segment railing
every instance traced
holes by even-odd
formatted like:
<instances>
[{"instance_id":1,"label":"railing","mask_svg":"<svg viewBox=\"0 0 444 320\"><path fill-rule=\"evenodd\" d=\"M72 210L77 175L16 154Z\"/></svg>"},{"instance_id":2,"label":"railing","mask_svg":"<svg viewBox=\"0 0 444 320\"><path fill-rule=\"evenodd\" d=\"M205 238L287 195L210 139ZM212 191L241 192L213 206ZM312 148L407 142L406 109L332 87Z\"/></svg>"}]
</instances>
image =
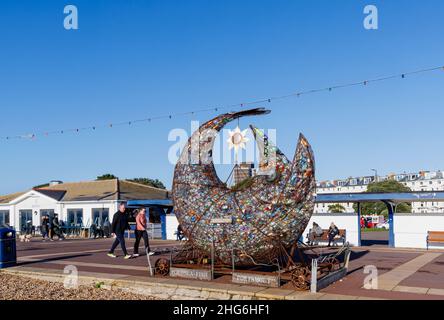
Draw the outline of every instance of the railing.
<instances>
[{"instance_id":1,"label":"railing","mask_svg":"<svg viewBox=\"0 0 444 320\"><path fill-rule=\"evenodd\" d=\"M152 240L153 239L162 239L162 225L160 224L153 223L149 223L147 227L148 238ZM125 233L125 237L129 239L135 237L135 231L136 225L130 222L130 226L131 230L127 230Z\"/></svg>"},{"instance_id":2,"label":"railing","mask_svg":"<svg viewBox=\"0 0 444 320\"><path fill-rule=\"evenodd\" d=\"M150 223L147 228L148 235L149 239L162 239L162 225L160 224L154 224Z\"/></svg>"}]
</instances>

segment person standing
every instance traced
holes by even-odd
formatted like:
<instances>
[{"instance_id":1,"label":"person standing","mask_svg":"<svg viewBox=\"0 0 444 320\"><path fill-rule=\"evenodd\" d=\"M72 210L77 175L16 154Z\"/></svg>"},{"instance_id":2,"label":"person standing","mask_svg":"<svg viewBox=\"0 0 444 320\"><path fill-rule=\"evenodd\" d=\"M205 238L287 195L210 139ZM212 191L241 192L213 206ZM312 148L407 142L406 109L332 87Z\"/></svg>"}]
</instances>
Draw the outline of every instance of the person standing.
<instances>
[{"instance_id":1,"label":"person standing","mask_svg":"<svg viewBox=\"0 0 444 320\"><path fill-rule=\"evenodd\" d=\"M124 259L130 259L132 256L128 254L125 243L124 234L125 230L129 230L130 228L128 222L128 217L126 213L126 206L124 202L121 202L119 206L119 210L114 214L112 223L111 228L112 236L116 238L110 250L107 255L110 257L114 258L118 257L113 253L119 244L120 245L124 254Z\"/></svg>"},{"instance_id":2,"label":"person standing","mask_svg":"<svg viewBox=\"0 0 444 320\"><path fill-rule=\"evenodd\" d=\"M145 246L145 252L149 255L153 255L154 253L150 250L147 228L146 210L145 208L141 208L138 212L136 216L136 228L135 232L136 236L136 240L134 246L134 252L133 256L138 258L139 254L138 251L140 242L142 238L143 238Z\"/></svg>"},{"instance_id":3,"label":"person standing","mask_svg":"<svg viewBox=\"0 0 444 320\"><path fill-rule=\"evenodd\" d=\"M53 241L54 234L55 235L57 236L59 241L65 240L64 239L64 238L60 223L58 218L58 214L54 214L54 215L51 226L51 233L50 240Z\"/></svg>"},{"instance_id":4,"label":"person standing","mask_svg":"<svg viewBox=\"0 0 444 320\"><path fill-rule=\"evenodd\" d=\"M43 241L46 241L49 237L49 218L47 216L43 216L42 220L41 229L41 234L43 238Z\"/></svg>"}]
</instances>

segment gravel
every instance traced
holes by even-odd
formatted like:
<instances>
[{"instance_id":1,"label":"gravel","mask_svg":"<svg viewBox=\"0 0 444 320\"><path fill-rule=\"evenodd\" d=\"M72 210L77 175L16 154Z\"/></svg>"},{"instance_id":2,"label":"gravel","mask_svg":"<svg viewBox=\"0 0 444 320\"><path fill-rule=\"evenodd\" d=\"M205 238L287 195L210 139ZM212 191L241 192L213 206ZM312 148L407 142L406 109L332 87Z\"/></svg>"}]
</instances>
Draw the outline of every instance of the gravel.
<instances>
[{"instance_id":1,"label":"gravel","mask_svg":"<svg viewBox=\"0 0 444 320\"><path fill-rule=\"evenodd\" d=\"M65 289L62 283L52 282L28 278L10 274L0 273L0 300L155 300L155 298L143 295L135 294L118 290L107 290L98 288L91 286L79 286L78 289Z\"/></svg>"}]
</instances>

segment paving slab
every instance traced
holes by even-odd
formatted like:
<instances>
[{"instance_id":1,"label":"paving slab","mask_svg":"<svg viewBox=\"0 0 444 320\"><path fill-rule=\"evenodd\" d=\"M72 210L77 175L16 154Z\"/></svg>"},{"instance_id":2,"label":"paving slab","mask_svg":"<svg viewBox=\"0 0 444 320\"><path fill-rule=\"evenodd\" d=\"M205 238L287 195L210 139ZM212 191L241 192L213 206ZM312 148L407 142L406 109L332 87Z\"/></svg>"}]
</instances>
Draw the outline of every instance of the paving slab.
<instances>
[{"instance_id":1,"label":"paving slab","mask_svg":"<svg viewBox=\"0 0 444 320\"><path fill-rule=\"evenodd\" d=\"M400 286L400 285L393 288L393 291L406 292L411 293L426 294L429 290L429 288L416 287Z\"/></svg>"},{"instance_id":2,"label":"paving slab","mask_svg":"<svg viewBox=\"0 0 444 320\"><path fill-rule=\"evenodd\" d=\"M318 300L357 300L358 298L358 296L347 295L333 294L326 294L319 298L321 299Z\"/></svg>"},{"instance_id":3,"label":"paving slab","mask_svg":"<svg viewBox=\"0 0 444 320\"><path fill-rule=\"evenodd\" d=\"M326 295L325 293L314 293L308 292L296 291L294 292L289 294L285 296L285 300L318 300L322 297Z\"/></svg>"},{"instance_id":4,"label":"paving slab","mask_svg":"<svg viewBox=\"0 0 444 320\"><path fill-rule=\"evenodd\" d=\"M286 296L296 293L296 291L294 290L290 290L273 288L269 288L263 290L256 293L255 296L259 298L274 299L285 299Z\"/></svg>"},{"instance_id":5,"label":"paving slab","mask_svg":"<svg viewBox=\"0 0 444 320\"><path fill-rule=\"evenodd\" d=\"M251 286L245 285L240 285L239 287L235 288L234 287L227 290L229 291L226 291L230 294L249 294L253 295L257 293L258 292L262 291L265 289L262 287Z\"/></svg>"},{"instance_id":6,"label":"paving slab","mask_svg":"<svg viewBox=\"0 0 444 320\"><path fill-rule=\"evenodd\" d=\"M419 269L432 261L443 254L440 253L425 253L384 274L378 277L378 289L385 290L392 290L398 285L405 279L416 273Z\"/></svg>"},{"instance_id":7,"label":"paving slab","mask_svg":"<svg viewBox=\"0 0 444 320\"><path fill-rule=\"evenodd\" d=\"M436 295L443 296L444 298L444 289L440 289L430 288L427 293L429 295Z\"/></svg>"}]
</instances>

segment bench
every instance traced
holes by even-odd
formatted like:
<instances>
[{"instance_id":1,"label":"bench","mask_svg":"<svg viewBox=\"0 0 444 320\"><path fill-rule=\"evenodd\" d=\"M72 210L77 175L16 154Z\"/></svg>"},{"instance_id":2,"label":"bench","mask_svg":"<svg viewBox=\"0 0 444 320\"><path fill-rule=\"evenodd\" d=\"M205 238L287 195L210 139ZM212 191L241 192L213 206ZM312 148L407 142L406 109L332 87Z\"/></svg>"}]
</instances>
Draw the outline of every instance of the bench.
<instances>
[{"instance_id":1,"label":"bench","mask_svg":"<svg viewBox=\"0 0 444 320\"><path fill-rule=\"evenodd\" d=\"M429 244L432 243L437 243L444 244L444 232L442 231L428 231L427 240L427 251L429 248Z\"/></svg>"},{"instance_id":2,"label":"bench","mask_svg":"<svg viewBox=\"0 0 444 320\"><path fill-rule=\"evenodd\" d=\"M339 233L333 240L333 245L337 245L338 242L343 243L341 244L345 245L346 239L346 230L344 229L339 229ZM316 236L313 240L312 245L317 245L321 242L327 242L328 244L328 231L327 229L323 229L323 231L322 235L318 236ZM309 234L307 234L307 239L309 239Z\"/></svg>"}]
</instances>

